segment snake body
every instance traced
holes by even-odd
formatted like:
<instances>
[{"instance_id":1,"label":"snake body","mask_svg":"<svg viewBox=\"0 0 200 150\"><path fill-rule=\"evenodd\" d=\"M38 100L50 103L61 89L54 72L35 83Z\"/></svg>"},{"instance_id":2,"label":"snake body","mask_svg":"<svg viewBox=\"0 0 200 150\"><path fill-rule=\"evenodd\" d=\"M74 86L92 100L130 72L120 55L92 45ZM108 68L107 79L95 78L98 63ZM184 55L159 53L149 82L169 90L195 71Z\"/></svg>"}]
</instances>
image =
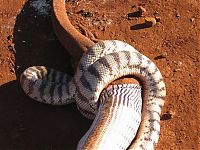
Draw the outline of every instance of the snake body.
<instances>
[{"instance_id":1,"label":"snake body","mask_svg":"<svg viewBox=\"0 0 200 150\"><path fill-rule=\"evenodd\" d=\"M95 134L97 131L92 130L97 127L108 126L108 123L102 122L102 125L98 122L99 118L109 116L113 117L114 116L112 111L103 114L102 111L107 105L115 105L120 108L124 107L123 112L126 114L130 114L133 109L134 110L135 105L131 105L131 101L127 103L126 108L124 103L117 103L120 105L116 105L116 101L108 101L99 97L103 90L112 82L121 77L128 75L132 75L137 77L143 82L142 90L143 94L142 101L142 120L141 120L139 111L135 115L130 115L129 117L136 120L136 123L141 121L139 129L136 138L132 141L134 137L128 134L122 136L129 142L123 146L123 140L121 140L122 145L116 148L123 149L129 148L134 149L152 149L157 142L159 137L160 127L160 115L166 93L165 85L161 74L159 70L153 62L130 45L121 41L113 40L106 40L97 43L88 49L88 51L84 53L81 59L77 70L73 78L63 73L56 71L53 69L49 69L43 66L34 66L27 69L22 73L20 80L21 85L25 93L31 98L44 103L60 105L76 102L78 108L82 115L90 119L96 118L88 132L80 142L79 141L78 149L86 148L90 148L92 139L94 140ZM126 123L126 127L133 130L133 125L131 128L132 122ZM101 148L106 144L99 139ZM97 148L97 144L92 148Z\"/></svg>"},{"instance_id":2,"label":"snake body","mask_svg":"<svg viewBox=\"0 0 200 150\"><path fill-rule=\"evenodd\" d=\"M141 120L142 99L141 96L141 86L136 84L119 84L115 85L111 85L103 91L100 97L100 101L104 101L107 103L100 103L97 114L90 128L87 132L81 139L78 145L78 149L109 149L113 150L122 149L126 149L130 144L133 140L138 130Z\"/></svg>"}]
</instances>

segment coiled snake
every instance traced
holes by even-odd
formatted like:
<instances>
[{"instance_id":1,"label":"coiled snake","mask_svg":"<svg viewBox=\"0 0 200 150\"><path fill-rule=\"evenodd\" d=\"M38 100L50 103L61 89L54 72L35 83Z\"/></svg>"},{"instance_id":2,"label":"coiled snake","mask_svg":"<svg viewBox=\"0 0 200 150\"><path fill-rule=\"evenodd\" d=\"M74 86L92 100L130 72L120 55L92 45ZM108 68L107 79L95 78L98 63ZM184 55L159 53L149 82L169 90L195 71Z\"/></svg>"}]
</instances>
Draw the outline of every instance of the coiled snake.
<instances>
[{"instance_id":1,"label":"coiled snake","mask_svg":"<svg viewBox=\"0 0 200 150\"><path fill-rule=\"evenodd\" d=\"M78 149L93 149L104 148L106 141L100 138L99 141L91 146L91 141L95 139L94 129L98 127L107 126L105 130L111 134L111 128L115 127L108 124L112 122L117 126L116 122L125 120L122 126L125 127L123 135L116 147L113 149L126 149L132 141L136 133L134 129L140 125L140 126L137 136L130 148L137 149L152 149L157 142L159 137L160 125L160 117L161 109L164 103L163 99L166 94L165 85L161 73L153 62L145 56L140 53L134 48L128 44L117 40L105 40L107 41L98 42L84 53L81 59L77 70L74 77L70 78L66 74L41 66L34 66L25 70L21 76L20 82L25 93L30 97L38 101L50 104L60 105L61 104L67 104L75 101L81 113L86 117L92 119L96 116L95 121L84 137L79 141ZM105 98L99 98L102 91L113 81L127 75L132 75L137 77L143 82L142 93L143 91L142 123L140 124L140 112L136 109L142 105L137 102L130 101L124 102L109 102L109 95ZM119 115L115 116L114 111L106 112L102 113L106 106L109 105L119 108L115 110L116 114L119 113ZM111 120L107 122L99 122L100 118L107 116ZM140 87L129 85L126 88L133 89L140 89ZM114 128L121 129L120 125ZM108 136L103 131L104 136ZM119 110L123 107L123 111Z\"/></svg>"}]
</instances>

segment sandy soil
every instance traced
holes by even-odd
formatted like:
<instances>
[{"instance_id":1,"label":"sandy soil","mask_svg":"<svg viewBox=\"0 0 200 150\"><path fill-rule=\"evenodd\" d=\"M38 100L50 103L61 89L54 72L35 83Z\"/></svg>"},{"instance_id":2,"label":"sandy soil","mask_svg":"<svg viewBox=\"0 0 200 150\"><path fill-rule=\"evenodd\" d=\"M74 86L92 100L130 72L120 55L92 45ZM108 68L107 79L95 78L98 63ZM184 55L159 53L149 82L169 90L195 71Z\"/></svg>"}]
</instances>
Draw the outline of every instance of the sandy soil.
<instances>
[{"instance_id":1,"label":"sandy soil","mask_svg":"<svg viewBox=\"0 0 200 150\"><path fill-rule=\"evenodd\" d=\"M200 49L199 40L199 0L167 0L163 1L155 0L139 0L141 1L123 0L97 1L81 0L77 1L69 0L66 6L68 15L77 29L85 35L83 28L89 31L98 39L118 39L126 42L132 45L155 62L160 69L164 77L167 88L167 96L165 105L162 112L161 132L157 150L174 150L179 149L181 150L200 149L199 118L200 111L199 92L199 87L200 83L199 78L199 53ZM0 149L72 149L76 148L77 143L90 126L92 121L83 118L77 110L75 105L61 106L52 106L41 104L31 100L25 96L20 87L18 81L20 73L26 68L33 65L43 65L55 68L72 74L71 62L73 61L65 49L61 46L54 33L51 24L51 18L48 12L44 12L34 9L33 1L17 0L19 1L8 0L6 1L0 0L0 121ZM147 27L143 25L145 17L159 17L160 21L154 27ZM137 10L138 6L142 6L146 9L146 13L142 16L138 15Z\"/></svg>"}]
</instances>

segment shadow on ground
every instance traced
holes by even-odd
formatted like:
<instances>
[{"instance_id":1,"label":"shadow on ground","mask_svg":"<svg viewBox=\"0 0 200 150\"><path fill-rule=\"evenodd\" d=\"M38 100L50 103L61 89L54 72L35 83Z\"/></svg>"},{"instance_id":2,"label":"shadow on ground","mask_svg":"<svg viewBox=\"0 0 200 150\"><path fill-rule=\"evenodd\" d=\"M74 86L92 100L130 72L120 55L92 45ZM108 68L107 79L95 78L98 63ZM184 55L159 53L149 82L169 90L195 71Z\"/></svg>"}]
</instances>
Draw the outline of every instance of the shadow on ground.
<instances>
[{"instance_id":1,"label":"shadow on ground","mask_svg":"<svg viewBox=\"0 0 200 150\"><path fill-rule=\"evenodd\" d=\"M82 117L74 104L63 106L52 106L39 103L32 100L25 95L19 85L19 76L24 69L30 66L37 65L43 65L55 68L64 71L72 72L70 65L70 57L64 48L60 44L53 32L50 16L43 16L37 15L35 11L30 6L30 1L27 1L20 13L17 17L14 29L14 37L13 37L16 53L15 57L16 59L16 72L17 80L5 84L0 87L0 94L2 98L0 101L0 116L1 120L0 129L0 141L1 149L16 148L25 149L29 148L40 149L75 149L79 140L88 129L91 123L92 122Z\"/></svg>"}]
</instances>

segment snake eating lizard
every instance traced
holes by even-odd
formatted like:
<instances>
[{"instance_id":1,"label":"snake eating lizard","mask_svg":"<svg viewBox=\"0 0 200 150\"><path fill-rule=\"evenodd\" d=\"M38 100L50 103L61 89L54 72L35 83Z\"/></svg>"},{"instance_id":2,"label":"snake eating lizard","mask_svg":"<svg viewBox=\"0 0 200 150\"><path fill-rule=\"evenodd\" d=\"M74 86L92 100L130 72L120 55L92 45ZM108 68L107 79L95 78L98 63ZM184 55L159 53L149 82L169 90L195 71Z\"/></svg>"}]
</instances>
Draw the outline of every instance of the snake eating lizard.
<instances>
[{"instance_id":1,"label":"snake eating lizard","mask_svg":"<svg viewBox=\"0 0 200 150\"><path fill-rule=\"evenodd\" d=\"M55 31L61 42L68 49L73 48L62 41L70 40L77 45L75 49L80 52L85 51L81 58L74 76L70 78L67 74L41 66L35 66L27 68L22 74L20 78L21 85L25 93L31 98L41 102L56 105L61 105L76 102L78 108L82 115L90 119L94 119L93 123L87 133L81 139L76 149L153 149L159 138L160 126L160 117L161 109L164 104L164 99L166 92L164 81L159 70L153 62L130 45L124 42L116 40L107 40L101 41L95 44L89 39L80 34L71 24L67 16L63 14L60 10L64 9L62 5L64 0L53 1L53 14L52 18ZM141 86L134 80L129 79L135 77L141 81ZM125 80L120 78L128 79L131 82L124 83ZM67 34L64 39L62 34ZM117 82L117 80L122 82Z\"/></svg>"}]
</instances>

